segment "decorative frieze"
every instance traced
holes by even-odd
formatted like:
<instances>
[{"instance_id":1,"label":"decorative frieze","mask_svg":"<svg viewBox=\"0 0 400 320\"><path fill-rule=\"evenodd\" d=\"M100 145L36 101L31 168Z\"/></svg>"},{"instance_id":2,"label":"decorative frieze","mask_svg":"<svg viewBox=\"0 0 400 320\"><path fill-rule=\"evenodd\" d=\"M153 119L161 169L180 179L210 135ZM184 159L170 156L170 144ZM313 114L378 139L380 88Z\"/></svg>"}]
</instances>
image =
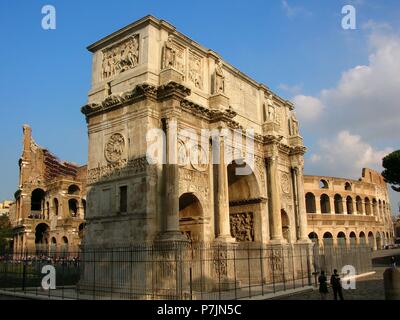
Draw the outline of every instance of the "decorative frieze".
<instances>
[{"instance_id":1,"label":"decorative frieze","mask_svg":"<svg viewBox=\"0 0 400 320\"><path fill-rule=\"evenodd\" d=\"M88 184L92 184L98 182L102 182L122 177L125 177L145 172L146 168L148 164L146 156L141 158L137 158L129 161L125 159L119 160L115 162L107 164L107 165L91 169L88 170Z\"/></svg>"}]
</instances>

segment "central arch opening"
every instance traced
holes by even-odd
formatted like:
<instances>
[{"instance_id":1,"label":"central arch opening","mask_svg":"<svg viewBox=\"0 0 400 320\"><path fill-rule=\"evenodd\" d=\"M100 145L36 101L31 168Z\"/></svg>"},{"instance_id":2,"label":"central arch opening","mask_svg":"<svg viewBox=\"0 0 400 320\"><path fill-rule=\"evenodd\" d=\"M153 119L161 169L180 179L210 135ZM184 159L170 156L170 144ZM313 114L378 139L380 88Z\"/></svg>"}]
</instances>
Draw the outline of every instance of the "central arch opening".
<instances>
[{"instance_id":1,"label":"central arch opening","mask_svg":"<svg viewBox=\"0 0 400 320\"><path fill-rule=\"evenodd\" d=\"M185 193L180 196L179 201L179 211L180 227L180 231L192 242L204 241L203 230L204 221L203 218L203 210L199 200L193 193Z\"/></svg>"},{"instance_id":2,"label":"central arch opening","mask_svg":"<svg viewBox=\"0 0 400 320\"><path fill-rule=\"evenodd\" d=\"M256 235L256 215L259 209L260 199L260 193L258 183L254 173L248 165L241 161L237 160L227 166L228 184L229 204L230 226L231 236L239 242L251 242L255 241ZM245 168L248 169L250 174L242 175L240 170Z\"/></svg>"}]
</instances>

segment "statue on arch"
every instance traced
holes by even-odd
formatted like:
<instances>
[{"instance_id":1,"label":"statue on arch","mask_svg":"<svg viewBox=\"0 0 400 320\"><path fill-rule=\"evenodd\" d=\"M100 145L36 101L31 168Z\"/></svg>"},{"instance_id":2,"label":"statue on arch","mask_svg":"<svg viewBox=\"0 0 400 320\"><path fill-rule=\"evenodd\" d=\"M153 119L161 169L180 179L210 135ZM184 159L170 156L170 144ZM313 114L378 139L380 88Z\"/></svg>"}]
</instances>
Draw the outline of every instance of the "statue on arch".
<instances>
[{"instance_id":1,"label":"statue on arch","mask_svg":"<svg viewBox=\"0 0 400 320\"><path fill-rule=\"evenodd\" d=\"M268 107L268 120L274 122L276 119L276 111L275 107L273 103L273 96L271 93L268 97L267 101Z\"/></svg>"},{"instance_id":2,"label":"statue on arch","mask_svg":"<svg viewBox=\"0 0 400 320\"><path fill-rule=\"evenodd\" d=\"M225 77L223 71L222 64L221 60L218 60L217 64L216 62L215 77L215 94L220 94L225 92Z\"/></svg>"},{"instance_id":3,"label":"statue on arch","mask_svg":"<svg viewBox=\"0 0 400 320\"><path fill-rule=\"evenodd\" d=\"M172 43L172 38L170 35L165 43L164 48L163 65L163 69L171 68L175 67L176 53Z\"/></svg>"},{"instance_id":4,"label":"statue on arch","mask_svg":"<svg viewBox=\"0 0 400 320\"><path fill-rule=\"evenodd\" d=\"M292 134L295 135L299 135L299 125L298 121L294 115L293 114L291 118L292 126Z\"/></svg>"}]
</instances>

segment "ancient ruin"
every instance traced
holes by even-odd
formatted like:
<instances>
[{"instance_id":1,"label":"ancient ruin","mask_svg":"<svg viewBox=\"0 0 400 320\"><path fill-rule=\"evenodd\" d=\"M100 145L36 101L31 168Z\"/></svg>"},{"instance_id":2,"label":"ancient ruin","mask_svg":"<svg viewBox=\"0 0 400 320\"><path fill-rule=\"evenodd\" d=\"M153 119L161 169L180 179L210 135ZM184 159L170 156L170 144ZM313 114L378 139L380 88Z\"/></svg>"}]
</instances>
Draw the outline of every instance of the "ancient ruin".
<instances>
[{"instance_id":1,"label":"ancient ruin","mask_svg":"<svg viewBox=\"0 0 400 320\"><path fill-rule=\"evenodd\" d=\"M78 166L68 162L58 160L52 153L36 144L32 137L32 132L30 127L26 125L23 128L23 152L19 162L20 171L19 178L19 187L15 194L15 202L10 219L14 230L13 249L14 253L21 255L37 253L38 254L47 254L49 250L55 252L62 251L66 253L71 252L77 253L83 236L86 201L86 166Z\"/></svg>"}]
</instances>

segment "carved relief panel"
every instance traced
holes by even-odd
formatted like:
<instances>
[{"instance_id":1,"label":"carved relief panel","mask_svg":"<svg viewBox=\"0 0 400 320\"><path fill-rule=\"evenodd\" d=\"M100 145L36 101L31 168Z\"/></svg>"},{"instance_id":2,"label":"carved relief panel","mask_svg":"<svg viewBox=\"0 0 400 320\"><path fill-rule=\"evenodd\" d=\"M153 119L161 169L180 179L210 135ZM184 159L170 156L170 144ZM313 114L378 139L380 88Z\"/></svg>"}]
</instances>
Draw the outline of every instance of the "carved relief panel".
<instances>
[{"instance_id":1,"label":"carved relief panel","mask_svg":"<svg viewBox=\"0 0 400 320\"><path fill-rule=\"evenodd\" d=\"M239 242L251 241L250 242L254 241L254 221L253 212L243 213L230 214L230 223L231 235Z\"/></svg>"},{"instance_id":2,"label":"carved relief panel","mask_svg":"<svg viewBox=\"0 0 400 320\"><path fill-rule=\"evenodd\" d=\"M196 88L203 89L203 76L202 71L203 73L202 62L202 58L196 54L190 51L189 52L189 73L188 78L189 76L189 81L193 83Z\"/></svg>"},{"instance_id":3,"label":"carved relief panel","mask_svg":"<svg viewBox=\"0 0 400 320\"><path fill-rule=\"evenodd\" d=\"M172 37L169 37L164 46L163 50L163 54L162 69L172 68L180 72L184 75L186 70L185 48L174 41Z\"/></svg>"},{"instance_id":4,"label":"carved relief panel","mask_svg":"<svg viewBox=\"0 0 400 320\"><path fill-rule=\"evenodd\" d=\"M134 35L102 51L103 55L101 76L103 80L108 79L119 74L123 72L131 69L135 67L139 64L139 35Z\"/></svg>"}]
</instances>

